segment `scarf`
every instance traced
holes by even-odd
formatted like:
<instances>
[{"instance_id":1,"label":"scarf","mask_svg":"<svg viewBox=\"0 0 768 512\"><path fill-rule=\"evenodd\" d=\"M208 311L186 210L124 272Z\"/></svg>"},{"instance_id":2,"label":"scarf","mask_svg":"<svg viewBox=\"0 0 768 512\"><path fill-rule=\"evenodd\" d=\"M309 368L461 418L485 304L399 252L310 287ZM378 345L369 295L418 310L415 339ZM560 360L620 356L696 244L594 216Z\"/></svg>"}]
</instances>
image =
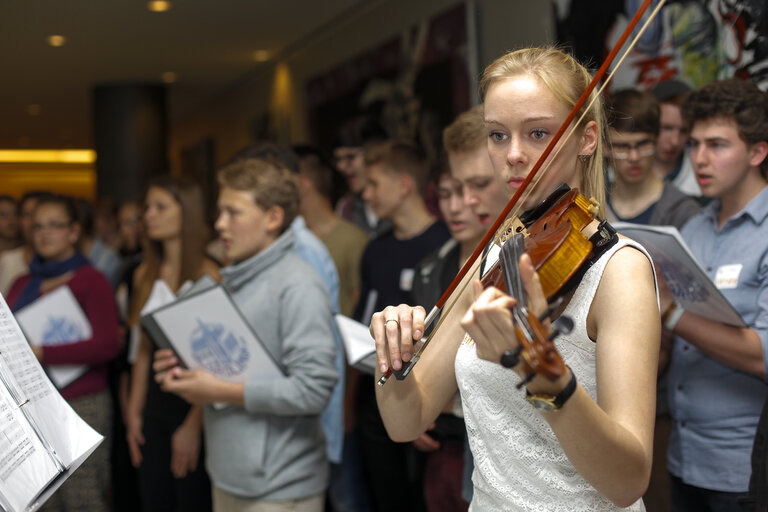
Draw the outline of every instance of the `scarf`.
<instances>
[{"instance_id":1,"label":"scarf","mask_svg":"<svg viewBox=\"0 0 768 512\"><path fill-rule=\"evenodd\" d=\"M50 278L59 276L71 271L76 270L84 265L88 264L88 260L79 252L75 252L70 258L62 261L44 261L39 255L35 254L29 266L30 275L30 279L19 295L14 306L14 312L36 300L40 294L40 288L43 280Z\"/></svg>"}]
</instances>

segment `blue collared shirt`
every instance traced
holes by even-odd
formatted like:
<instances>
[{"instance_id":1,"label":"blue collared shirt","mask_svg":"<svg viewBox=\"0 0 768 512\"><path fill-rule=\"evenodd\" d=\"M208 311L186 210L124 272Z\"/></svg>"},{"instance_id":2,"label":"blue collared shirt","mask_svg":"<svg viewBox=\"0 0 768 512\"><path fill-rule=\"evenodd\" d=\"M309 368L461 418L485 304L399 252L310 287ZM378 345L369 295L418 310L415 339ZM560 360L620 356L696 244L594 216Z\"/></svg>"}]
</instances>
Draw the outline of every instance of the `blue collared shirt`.
<instances>
[{"instance_id":1,"label":"blue collared shirt","mask_svg":"<svg viewBox=\"0 0 768 512\"><path fill-rule=\"evenodd\" d=\"M675 340L668 376L668 397L673 424L668 453L668 470L687 484L708 489L730 492L742 492L747 490L751 471L750 456L759 416L767 393L766 383L755 377L734 369L708 356L680 337ZM764 365L768 360L768 187L766 187L740 212L727 220L721 229L717 229L720 201L714 200L682 227L681 234L706 272L749 327L757 332L762 343Z\"/></svg>"},{"instance_id":2,"label":"blue collared shirt","mask_svg":"<svg viewBox=\"0 0 768 512\"><path fill-rule=\"evenodd\" d=\"M307 228L303 217L297 216L291 224L290 228L294 233L295 239L294 252L313 268L319 275L328 289L331 299L333 314L339 313L339 283L337 269L325 245ZM332 327L337 353L334 365L339 377L327 406L321 416L321 421L326 438L328 458L333 464L341 461L344 431L343 414L343 404L345 373L345 363L343 343L336 322L332 320Z\"/></svg>"}]
</instances>

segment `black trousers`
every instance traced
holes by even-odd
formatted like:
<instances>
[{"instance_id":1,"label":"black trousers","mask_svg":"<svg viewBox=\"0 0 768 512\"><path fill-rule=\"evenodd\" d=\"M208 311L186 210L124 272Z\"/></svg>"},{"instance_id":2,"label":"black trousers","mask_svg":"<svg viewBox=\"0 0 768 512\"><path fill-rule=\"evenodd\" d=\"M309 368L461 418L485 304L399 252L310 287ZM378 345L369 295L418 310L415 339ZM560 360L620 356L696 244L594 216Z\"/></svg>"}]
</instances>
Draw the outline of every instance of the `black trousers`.
<instances>
[{"instance_id":1,"label":"black trousers","mask_svg":"<svg viewBox=\"0 0 768 512\"><path fill-rule=\"evenodd\" d=\"M141 448L142 462L138 472L143 512L208 512L212 511L211 485L204 467L204 448L202 444L196 470L179 479L174 477L171 471L171 437L175 428L165 422L155 421L145 416L143 428L145 443Z\"/></svg>"}]
</instances>

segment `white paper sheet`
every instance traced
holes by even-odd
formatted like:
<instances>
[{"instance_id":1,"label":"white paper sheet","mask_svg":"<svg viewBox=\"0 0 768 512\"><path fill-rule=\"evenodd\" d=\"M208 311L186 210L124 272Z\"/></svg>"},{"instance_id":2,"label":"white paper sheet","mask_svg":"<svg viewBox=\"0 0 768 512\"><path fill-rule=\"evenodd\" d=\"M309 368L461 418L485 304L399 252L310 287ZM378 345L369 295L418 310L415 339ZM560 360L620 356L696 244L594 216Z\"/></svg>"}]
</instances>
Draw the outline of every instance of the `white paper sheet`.
<instances>
[{"instance_id":1,"label":"white paper sheet","mask_svg":"<svg viewBox=\"0 0 768 512\"><path fill-rule=\"evenodd\" d=\"M140 315L144 315L156 309L172 302L176 300L176 296L164 281L159 279L154 282L153 287L148 298L140 312ZM142 332L140 325L133 325L129 332L129 341L127 357L128 361L132 364L135 362L137 355Z\"/></svg>"},{"instance_id":2,"label":"white paper sheet","mask_svg":"<svg viewBox=\"0 0 768 512\"><path fill-rule=\"evenodd\" d=\"M642 244L651 255L655 263L659 268L677 302L686 310L703 317L709 318L730 325L741 327L746 326L740 316L717 288L707 275L680 235L679 231L674 226L653 226L625 223L612 223L618 232Z\"/></svg>"},{"instance_id":3,"label":"white paper sheet","mask_svg":"<svg viewBox=\"0 0 768 512\"><path fill-rule=\"evenodd\" d=\"M369 327L363 324L341 314L336 314L335 318L342 336L346 356L348 364L373 375L376 363L375 347L375 343L369 332Z\"/></svg>"},{"instance_id":4,"label":"white paper sheet","mask_svg":"<svg viewBox=\"0 0 768 512\"><path fill-rule=\"evenodd\" d=\"M67 344L92 338L92 328L82 309L68 286L64 285L42 296L16 313L16 317L29 342L34 345L51 346ZM87 371L88 367L84 365L50 365L46 367L52 380L59 389L64 388Z\"/></svg>"},{"instance_id":5,"label":"white paper sheet","mask_svg":"<svg viewBox=\"0 0 768 512\"><path fill-rule=\"evenodd\" d=\"M48 447L66 469L89 453L104 439L82 420L56 390L35 357L16 320L0 295L0 382L0 394L5 397L6 405L10 404L11 412L21 412L15 417L28 422L28 431L36 430L43 441L38 445L42 453L46 452L43 447ZM10 475L20 472L22 480L31 484L49 479L51 463L39 461L37 455L33 454L20 463ZM0 493L5 501L10 502L12 496L23 489L0 479ZM13 433L12 437L18 437L20 431L11 422L4 425ZM31 474L27 476L25 467L31 466ZM6 409L5 421L9 419Z\"/></svg>"}]
</instances>

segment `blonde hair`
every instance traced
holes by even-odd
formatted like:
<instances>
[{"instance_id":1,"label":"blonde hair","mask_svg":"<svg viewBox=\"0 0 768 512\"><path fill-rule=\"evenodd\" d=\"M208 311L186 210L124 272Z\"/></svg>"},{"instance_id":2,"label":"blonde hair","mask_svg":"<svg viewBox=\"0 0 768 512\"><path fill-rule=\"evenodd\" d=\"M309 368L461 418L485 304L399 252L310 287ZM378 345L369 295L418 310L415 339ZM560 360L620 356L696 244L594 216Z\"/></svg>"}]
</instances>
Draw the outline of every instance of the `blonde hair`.
<instances>
[{"instance_id":1,"label":"blonde hair","mask_svg":"<svg viewBox=\"0 0 768 512\"><path fill-rule=\"evenodd\" d=\"M573 57L559 48L528 48L510 52L497 59L486 68L481 78L479 90L483 102L490 86L499 81L522 75L530 76L536 78L570 109L574 107L592 79L590 73ZM582 126L591 120L597 124L598 136L595 151L582 166L582 194L587 197L594 197L600 204L601 215L604 216L605 193L605 183L603 167L603 150L605 127L603 108L600 98L595 99L597 93L593 91L577 116L577 120L591 100L596 99L582 121Z\"/></svg>"},{"instance_id":2,"label":"blonde hair","mask_svg":"<svg viewBox=\"0 0 768 512\"><path fill-rule=\"evenodd\" d=\"M250 192L253 197L255 204L265 211L276 205L283 210L283 223L280 228L280 235L288 228L298 214L300 197L296 178L288 169L276 160L270 160L254 158L247 158L242 160L238 160L220 169L217 173L217 179L220 187L227 187L236 190Z\"/></svg>"}]
</instances>

